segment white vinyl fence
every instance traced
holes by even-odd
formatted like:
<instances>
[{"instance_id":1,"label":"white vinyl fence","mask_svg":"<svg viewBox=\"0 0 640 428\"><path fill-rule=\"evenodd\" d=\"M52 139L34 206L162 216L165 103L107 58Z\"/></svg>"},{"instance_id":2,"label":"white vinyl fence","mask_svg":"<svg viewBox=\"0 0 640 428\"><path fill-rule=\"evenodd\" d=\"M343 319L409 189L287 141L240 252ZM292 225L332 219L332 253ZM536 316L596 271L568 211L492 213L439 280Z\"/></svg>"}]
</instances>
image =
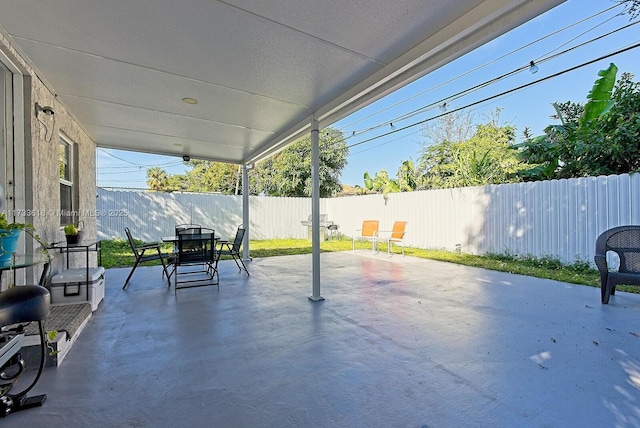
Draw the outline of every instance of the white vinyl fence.
<instances>
[{"instance_id":1,"label":"white vinyl fence","mask_svg":"<svg viewBox=\"0 0 640 428\"><path fill-rule=\"evenodd\" d=\"M507 252L514 255L549 256L568 262L579 260L592 262L596 237L603 231L619 225L640 223L640 174L573 179L388 194L387 201L381 194L324 199L320 201L321 212L338 225L340 233L351 237L365 219L379 219L383 230L390 230L395 220L408 221L405 245L420 248L440 248L474 254ZM222 237L231 237L242 220L242 197L227 195L98 190L98 238L124 237L124 227L129 226L134 236L147 241L158 240L163 236L173 234L175 224L192 222L214 228ZM311 212L311 200L307 198L286 198L251 196L249 212L251 239L289 238L307 238L307 229L300 224Z\"/></svg>"}]
</instances>

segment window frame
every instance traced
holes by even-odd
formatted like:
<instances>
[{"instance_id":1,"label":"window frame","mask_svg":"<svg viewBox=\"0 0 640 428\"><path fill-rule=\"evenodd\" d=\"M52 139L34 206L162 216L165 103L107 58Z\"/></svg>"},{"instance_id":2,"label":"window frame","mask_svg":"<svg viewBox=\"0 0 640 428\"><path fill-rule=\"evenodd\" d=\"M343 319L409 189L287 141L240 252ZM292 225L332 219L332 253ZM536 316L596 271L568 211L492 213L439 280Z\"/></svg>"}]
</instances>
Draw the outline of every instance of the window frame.
<instances>
[{"instance_id":1,"label":"window frame","mask_svg":"<svg viewBox=\"0 0 640 428\"><path fill-rule=\"evenodd\" d=\"M65 146L65 154L59 153L60 157L58 166L59 170L60 198L59 212L60 224L61 228L70 223L77 224L77 192L76 161L76 144L68 137L60 133L59 142L59 150L61 151ZM62 192L63 185L69 188L68 194L69 206L63 206L64 199ZM65 177L62 177L62 171L60 163L66 159ZM68 211L71 215L65 215Z\"/></svg>"}]
</instances>

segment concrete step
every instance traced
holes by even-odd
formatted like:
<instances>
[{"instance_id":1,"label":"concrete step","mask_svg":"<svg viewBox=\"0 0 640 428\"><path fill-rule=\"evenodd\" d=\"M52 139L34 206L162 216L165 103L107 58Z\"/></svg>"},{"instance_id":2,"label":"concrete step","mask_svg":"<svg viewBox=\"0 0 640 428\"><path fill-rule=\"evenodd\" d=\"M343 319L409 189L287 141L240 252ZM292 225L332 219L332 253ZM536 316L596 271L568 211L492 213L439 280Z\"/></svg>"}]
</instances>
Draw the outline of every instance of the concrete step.
<instances>
[{"instance_id":1,"label":"concrete step","mask_svg":"<svg viewBox=\"0 0 640 428\"><path fill-rule=\"evenodd\" d=\"M56 367L60 365L90 319L92 314L92 308L90 303L73 303L71 304L52 304L50 308L50 315L46 320L44 326L46 332L54 330L58 332L56 338L48 345L45 367ZM24 360L27 361L30 368L37 368L39 363L40 341L37 322L32 322L26 329L25 342L21 352Z\"/></svg>"}]
</instances>

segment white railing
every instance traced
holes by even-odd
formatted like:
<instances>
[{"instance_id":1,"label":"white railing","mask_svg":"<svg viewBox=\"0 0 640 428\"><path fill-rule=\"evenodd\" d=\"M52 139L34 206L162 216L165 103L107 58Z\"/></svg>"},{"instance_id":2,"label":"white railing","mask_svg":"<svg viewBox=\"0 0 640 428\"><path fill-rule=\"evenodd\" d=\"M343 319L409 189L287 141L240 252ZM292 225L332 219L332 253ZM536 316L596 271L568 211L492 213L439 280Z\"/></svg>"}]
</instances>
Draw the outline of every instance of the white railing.
<instances>
[{"instance_id":1,"label":"white railing","mask_svg":"<svg viewBox=\"0 0 640 428\"><path fill-rule=\"evenodd\" d=\"M395 220L408 220L406 245L421 248L440 248L474 254L507 252L515 255L548 256L567 262L579 260L592 262L596 237L603 231L614 226L640 223L640 174L622 175L574 179L388 194L387 201L381 194L322 199L320 204L322 213L339 225L341 234L352 236L365 219L379 219L383 230L390 230ZM135 237L149 241L172 233L175 223L195 222L213 228L224 237L232 236L242 220L242 196L206 194L98 190L98 238L123 237L125 225L130 227ZM252 196L250 200L250 239L291 238L307 238L307 229L300 224L311 213L311 200L307 198L288 198Z\"/></svg>"}]
</instances>

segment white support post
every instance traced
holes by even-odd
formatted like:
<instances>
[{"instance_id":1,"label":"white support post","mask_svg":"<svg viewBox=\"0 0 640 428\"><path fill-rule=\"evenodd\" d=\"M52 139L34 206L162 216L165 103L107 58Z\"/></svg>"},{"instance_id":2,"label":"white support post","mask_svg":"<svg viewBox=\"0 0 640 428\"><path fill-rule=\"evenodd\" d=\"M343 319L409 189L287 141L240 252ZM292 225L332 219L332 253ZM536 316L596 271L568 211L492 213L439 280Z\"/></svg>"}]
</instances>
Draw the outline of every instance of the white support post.
<instances>
[{"instance_id":1,"label":"white support post","mask_svg":"<svg viewBox=\"0 0 640 428\"><path fill-rule=\"evenodd\" d=\"M249 201L250 187L248 175L248 169L247 164L243 164L242 169L242 184L243 224L245 228L245 233L243 239L243 244L242 246L243 250L242 257L245 261L250 259L249 244L249 236L250 232L249 227Z\"/></svg>"},{"instance_id":2,"label":"white support post","mask_svg":"<svg viewBox=\"0 0 640 428\"><path fill-rule=\"evenodd\" d=\"M311 120L312 167L311 175L312 179L312 261L313 283L312 289L313 293L308 299L314 302L323 301L324 299L320 294L320 227L319 223L320 219L319 186L319 135L318 122L314 115Z\"/></svg>"}]
</instances>

